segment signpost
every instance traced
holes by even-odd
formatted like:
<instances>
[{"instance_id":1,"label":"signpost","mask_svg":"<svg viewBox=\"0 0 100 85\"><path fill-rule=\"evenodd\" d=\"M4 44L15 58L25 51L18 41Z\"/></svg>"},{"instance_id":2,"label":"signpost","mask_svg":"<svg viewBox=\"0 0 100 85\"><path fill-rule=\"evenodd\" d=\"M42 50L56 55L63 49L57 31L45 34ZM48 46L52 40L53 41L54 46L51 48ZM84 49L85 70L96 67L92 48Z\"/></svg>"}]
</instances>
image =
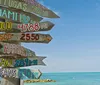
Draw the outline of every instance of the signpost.
<instances>
[{"instance_id":1,"label":"signpost","mask_svg":"<svg viewBox=\"0 0 100 85\"><path fill-rule=\"evenodd\" d=\"M23 58L27 57L27 56L31 57L35 57L36 55L34 54L36 53L26 48L24 48L24 47L19 45L6 43L0 42L0 53L6 56L8 53L8 55L11 54L14 56L18 55L19 56Z\"/></svg>"},{"instance_id":2,"label":"signpost","mask_svg":"<svg viewBox=\"0 0 100 85\"><path fill-rule=\"evenodd\" d=\"M28 4L27 4L24 2L20 2L17 0L0 0L0 4L6 6L18 9L20 9L24 11L32 13L33 12L37 14L38 14L43 17L54 18L59 18L59 16L58 16L53 12L51 10L47 9L44 10L42 6L42 8L38 6L35 6L38 4L39 6L39 3L36 3L36 5ZM30 0L29 3L31 3ZM37 2L35 0L34 1ZM28 1L29 0L27 0L27 1ZM33 3L34 3L35 2L33 2Z\"/></svg>"},{"instance_id":3,"label":"signpost","mask_svg":"<svg viewBox=\"0 0 100 85\"><path fill-rule=\"evenodd\" d=\"M36 70L36 71L34 70L34 72L32 72L30 69L18 69L18 68L2 68L0 69L0 77L3 77L3 78L20 78L20 79L25 79L25 77L30 79L36 79L41 76L41 72ZM37 73L37 75L35 73ZM37 76L37 75L39 75ZM35 75L34 74L35 74Z\"/></svg>"},{"instance_id":4,"label":"signpost","mask_svg":"<svg viewBox=\"0 0 100 85\"><path fill-rule=\"evenodd\" d=\"M40 43L49 43L52 39L52 37L48 34L43 34L29 33L4 33L0 34L0 41L12 42L16 41L14 42L25 42L28 43L26 42Z\"/></svg>"},{"instance_id":5,"label":"signpost","mask_svg":"<svg viewBox=\"0 0 100 85\"><path fill-rule=\"evenodd\" d=\"M0 70L0 77L4 79L1 80L1 84L4 85L24 85L23 81L20 80L25 78L30 79L38 79L40 78L42 74L40 71L41 70L20 69L19 67L33 66L38 65L44 65L46 64L42 61L47 57L40 56L36 56L35 52L22 46L21 47L21 42L32 43L49 43L52 39L52 38L49 34L31 33L30 32L48 31L51 30L54 25L54 24L49 21L41 22L40 22L43 18L42 17L43 17L52 18L59 18L59 16L57 15L52 11L40 4L35 0L0 0L0 32L7 32L5 33L0 33L0 66L2 67ZM43 16L41 17L38 17L40 16Z\"/></svg>"},{"instance_id":6,"label":"signpost","mask_svg":"<svg viewBox=\"0 0 100 85\"><path fill-rule=\"evenodd\" d=\"M10 78L5 78L1 79L1 84L0 85L24 85L23 81L20 80L20 78L14 78L8 77Z\"/></svg>"},{"instance_id":7,"label":"signpost","mask_svg":"<svg viewBox=\"0 0 100 85\"><path fill-rule=\"evenodd\" d=\"M25 24L29 23L33 23L37 21L40 21L44 18L39 17L34 14L26 12L16 9L4 7L0 6L0 18L7 19L9 21L20 23L27 23ZM4 0L0 0L0 2L1 4L1 1L5 1ZM15 4L14 3L14 5L15 5Z\"/></svg>"},{"instance_id":8,"label":"signpost","mask_svg":"<svg viewBox=\"0 0 100 85\"><path fill-rule=\"evenodd\" d=\"M20 59L16 59L4 58L0 58L0 67L15 67L13 68L18 67L23 67L30 66L41 65L45 65L45 62L44 64L43 59L47 58L46 57L42 57L36 56L36 58L32 57L34 58L28 58Z\"/></svg>"}]
</instances>

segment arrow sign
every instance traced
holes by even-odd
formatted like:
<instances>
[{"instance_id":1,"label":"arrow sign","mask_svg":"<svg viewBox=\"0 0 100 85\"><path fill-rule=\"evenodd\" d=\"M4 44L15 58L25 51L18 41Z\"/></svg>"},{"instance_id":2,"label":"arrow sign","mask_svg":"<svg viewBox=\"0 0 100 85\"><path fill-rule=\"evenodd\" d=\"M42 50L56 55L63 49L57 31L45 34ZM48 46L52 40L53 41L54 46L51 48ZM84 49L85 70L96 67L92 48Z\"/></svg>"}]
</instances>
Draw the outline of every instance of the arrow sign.
<instances>
[{"instance_id":1,"label":"arrow sign","mask_svg":"<svg viewBox=\"0 0 100 85\"><path fill-rule=\"evenodd\" d=\"M26 12L16 9L4 7L0 6L0 17L1 19L5 19L12 22L23 23L27 24L28 23L34 23L36 21L41 21L43 18L37 16L31 13ZM4 0L0 0L0 4L1 2L2 1Z\"/></svg>"},{"instance_id":2,"label":"arrow sign","mask_svg":"<svg viewBox=\"0 0 100 85\"><path fill-rule=\"evenodd\" d=\"M26 56L32 57L37 55L34 54L36 53L26 48L24 48L24 47L19 45L6 43L0 42L0 46L1 50L0 48L0 53L6 56L8 54L12 54L14 56L15 55L16 56L17 55L21 57L28 57Z\"/></svg>"},{"instance_id":3,"label":"arrow sign","mask_svg":"<svg viewBox=\"0 0 100 85\"><path fill-rule=\"evenodd\" d=\"M16 32L14 33L19 32L20 32L20 30L16 28L13 28L13 23L12 22L0 22L0 32ZM2 19L0 19L0 21L4 20Z\"/></svg>"},{"instance_id":4,"label":"arrow sign","mask_svg":"<svg viewBox=\"0 0 100 85\"><path fill-rule=\"evenodd\" d=\"M48 21L44 22L39 22L41 23L37 22L33 24L18 24L10 22L0 22L0 31L3 32L32 32L45 31L51 30L51 29L54 25L54 24Z\"/></svg>"},{"instance_id":5,"label":"arrow sign","mask_svg":"<svg viewBox=\"0 0 100 85\"><path fill-rule=\"evenodd\" d=\"M1 68L0 71L0 77L6 78L10 78L8 77L12 78L16 78L25 79L25 77L29 79L36 79L35 74L34 76L35 70L33 74L33 71L32 73L30 69L23 69L9 68ZM42 75L40 74L42 73L38 72L38 76Z\"/></svg>"},{"instance_id":6,"label":"arrow sign","mask_svg":"<svg viewBox=\"0 0 100 85\"><path fill-rule=\"evenodd\" d=\"M34 74L36 79L39 79L40 78L42 74L40 70L38 69L34 70L32 70L30 71Z\"/></svg>"},{"instance_id":7,"label":"arrow sign","mask_svg":"<svg viewBox=\"0 0 100 85\"><path fill-rule=\"evenodd\" d=\"M19 78L24 79L25 76L29 78L35 79L35 77L30 70L31 69L23 69L9 68L4 68L0 69L0 76L4 78L11 77L15 78Z\"/></svg>"},{"instance_id":8,"label":"arrow sign","mask_svg":"<svg viewBox=\"0 0 100 85\"><path fill-rule=\"evenodd\" d=\"M45 65L43 61L43 59L47 58L46 57L42 57L36 56L36 58L30 58L16 59L2 58L0 58L0 67L6 67L4 68L11 67L21 67L30 66L41 65Z\"/></svg>"},{"instance_id":9,"label":"arrow sign","mask_svg":"<svg viewBox=\"0 0 100 85\"><path fill-rule=\"evenodd\" d=\"M40 43L49 43L52 39L52 37L48 34L42 34L28 33L4 33L6 34L2 33L4 34L0 34L0 41L12 42L16 41L14 42L27 42Z\"/></svg>"},{"instance_id":10,"label":"arrow sign","mask_svg":"<svg viewBox=\"0 0 100 85\"><path fill-rule=\"evenodd\" d=\"M39 22L37 22L33 24L15 24L14 23L13 28L19 28L17 29L22 31L20 32L32 32L45 31L51 30L51 29L54 25L54 24L48 21L44 22L37 23Z\"/></svg>"},{"instance_id":11,"label":"arrow sign","mask_svg":"<svg viewBox=\"0 0 100 85\"><path fill-rule=\"evenodd\" d=\"M37 14L38 14L43 17L54 18L58 18L60 17L55 14L55 13L48 9L49 10L45 9L45 10L38 6L36 6L37 4L40 5L38 2L36 5L28 4L24 3L26 2L20 2L17 0L0 0L0 4L6 6L14 8L23 10L24 11L32 13L33 12ZM37 2L35 0L34 1ZM29 0L27 0L27 1L28 1ZM35 2L33 2L33 3L34 3Z\"/></svg>"}]
</instances>

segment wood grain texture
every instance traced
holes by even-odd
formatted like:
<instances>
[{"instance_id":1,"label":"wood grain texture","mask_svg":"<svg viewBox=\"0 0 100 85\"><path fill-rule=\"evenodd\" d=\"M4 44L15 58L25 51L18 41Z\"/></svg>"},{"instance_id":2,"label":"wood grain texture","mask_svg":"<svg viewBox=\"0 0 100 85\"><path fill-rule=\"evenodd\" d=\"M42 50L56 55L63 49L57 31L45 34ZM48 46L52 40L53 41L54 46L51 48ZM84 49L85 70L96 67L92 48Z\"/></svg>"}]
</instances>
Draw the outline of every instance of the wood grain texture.
<instances>
[{"instance_id":1,"label":"wood grain texture","mask_svg":"<svg viewBox=\"0 0 100 85\"><path fill-rule=\"evenodd\" d=\"M3 5L14 8L23 10L24 11L32 13L33 11L36 15L37 14L43 17L54 18L59 18L59 16L57 15L52 11L48 9L45 9L45 10L42 8L41 7L30 4L24 3L26 2L21 2L17 0L0 0L0 4ZM41 5L39 3L36 4Z\"/></svg>"},{"instance_id":2,"label":"wood grain texture","mask_svg":"<svg viewBox=\"0 0 100 85\"><path fill-rule=\"evenodd\" d=\"M33 43L47 43L48 44L52 39L52 37L48 34L32 33L4 33L0 34L0 41L11 42L21 42L30 43L28 42Z\"/></svg>"}]
</instances>

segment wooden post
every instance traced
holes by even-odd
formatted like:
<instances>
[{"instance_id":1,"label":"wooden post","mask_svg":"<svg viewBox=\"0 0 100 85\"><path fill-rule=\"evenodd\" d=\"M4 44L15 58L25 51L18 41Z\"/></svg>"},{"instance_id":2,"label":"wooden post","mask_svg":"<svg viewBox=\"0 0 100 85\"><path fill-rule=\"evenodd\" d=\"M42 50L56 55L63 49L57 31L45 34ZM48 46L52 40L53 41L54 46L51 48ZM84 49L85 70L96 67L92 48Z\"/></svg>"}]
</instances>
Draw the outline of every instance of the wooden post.
<instances>
[{"instance_id":1,"label":"wooden post","mask_svg":"<svg viewBox=\"0 0 100 85\"><path fill-rule=\"evenodd\" d=\"M23 80L21 80L18 78L2 78L1 83L0 85L24 85L24 84Z\"/></svg>"}]
</instances>

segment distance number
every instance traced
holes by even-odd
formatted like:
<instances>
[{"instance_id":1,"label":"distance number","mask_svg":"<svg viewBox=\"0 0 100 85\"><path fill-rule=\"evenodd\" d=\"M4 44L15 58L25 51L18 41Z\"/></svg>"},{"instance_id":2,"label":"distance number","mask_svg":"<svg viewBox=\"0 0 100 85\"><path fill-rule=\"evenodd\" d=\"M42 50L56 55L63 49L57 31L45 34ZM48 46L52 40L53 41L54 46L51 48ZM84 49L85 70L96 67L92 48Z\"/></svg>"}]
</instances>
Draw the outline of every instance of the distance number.
<instances>
[{"instance_id":1,"label":"distance number","mask_svg":"<svg viewBox=\"0 0 100 85\"><path fill-rule=\"evenodd\" d=\"M21 40L39 40L39 35L37 34L28 34L30 33L25 34L23 33L20 39Z\"/></svg>"},{"instance_id":2,"label":"distance number","mask_svg":"<svg viewBox=\"0 0 100 85\"><path fill-rule=\"evenodd\" d=\"M26 31L30 32L31 30L31 32L38 31L40 28L39 23L34 23L36 24L18 24L17 28L22 30L20 31L22 32L26 32Z\"/></svg>"}]
</instances>

